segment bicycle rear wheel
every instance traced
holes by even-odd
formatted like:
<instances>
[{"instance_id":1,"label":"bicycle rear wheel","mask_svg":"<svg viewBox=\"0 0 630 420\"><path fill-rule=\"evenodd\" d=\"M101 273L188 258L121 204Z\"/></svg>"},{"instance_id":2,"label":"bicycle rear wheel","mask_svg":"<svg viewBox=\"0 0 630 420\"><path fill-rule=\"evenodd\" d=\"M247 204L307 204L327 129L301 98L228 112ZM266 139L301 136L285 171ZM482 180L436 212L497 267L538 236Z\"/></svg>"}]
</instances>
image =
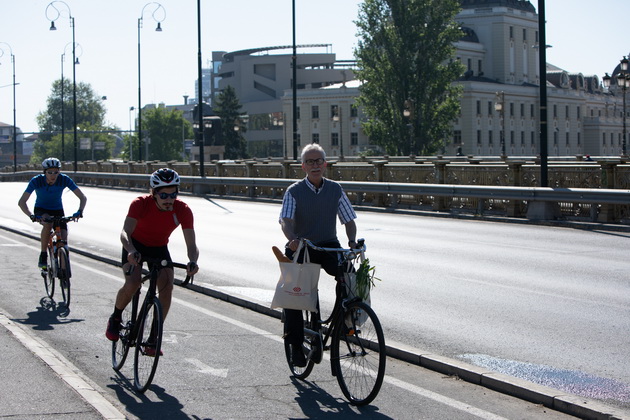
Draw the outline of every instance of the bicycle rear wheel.
<instances>
[{"instance_id":1,"label":"bicycle rear wheel","mask_svg":"<svg viewBox=\"0 0 630 420\"><path fill-rule=\"evenodd\" d=\"M125 363L132 340L131 333L135 320L135 314L132 313L132 308L137 308L137 304L139 299L139 294L136 293L131 303L126 306L121 315L121 328L119 334L119 341L112 341L112 366L115 371L119 371Z\"/></svg>"},{"instance_id":2,"label":"bicycle rear wheel","mask_svg":"<svg viewBox=\"0 0 630 420\"><path fill-rule=\"evenodd\" d=\"M293 364L291 354L292 352L291 345L286 342L284 343L286 359L293 376L299 379L304 379L308 377L312 370L315 363L321 361L321 357L322 347L321 338L317 332L318 328L314 327L313 324L316 319L310 311L303 311L304 323L304 341L302 347L302 349L306 357L307 363L305 367L298 367Z\"/></svg>"},{"instance_id":3,"label":"bicycle rear wheel","mask_svg":"<svg viewBox=\"0 0 630 420\"><path fill-rule=\"evenodd\" d=\"M68 255L65 247L61 247L58 251L58 262L59 260L58 274L59 282L66 308L68 308L70 304L70 275L71 277L70 265Z\"/></svg>"},{"instance_id":4,"label":"bicycle rear wheel","mask_svg":"<svg viewBox=\"0 0 630 420\"><path fill-rule=\"evenodd\" d=\"M150 385L154 377L160 356L163 328L162 308L158 298L156 297L147 302L146 308L141 311L138 320L139 324L134 361L134 384L137 391L143 393Z\"/></svg>"},{"instance_id":5,"label":"bicycle rear wheel","mask_svg":"<svg viewBox=\"0 0 630 420\"><path fill-rule=\"evenodd\" d=\"M346 398L354 405L362 405L369 404L377 395L384 379L386 360L386 351L383 331L380 323L376 315L369 305L363 302L353 302L347 306L333 334L331 348L331 363L341 389Z\"/></svg>"},{"instance_id":6,"label":"bicycle rear wheel","mask_svg":"<svg viewBox=\"0 0 630 420\"><path fill-rule=\"evenodd\" d=\"M52 248L49 246L47 250L48 254L48 261L47 268L42 274L44 281L45 286L48 297L52 299L54 295L56 268L55 270L56 263L56 259Z\"/></svg>"}]
</instances>

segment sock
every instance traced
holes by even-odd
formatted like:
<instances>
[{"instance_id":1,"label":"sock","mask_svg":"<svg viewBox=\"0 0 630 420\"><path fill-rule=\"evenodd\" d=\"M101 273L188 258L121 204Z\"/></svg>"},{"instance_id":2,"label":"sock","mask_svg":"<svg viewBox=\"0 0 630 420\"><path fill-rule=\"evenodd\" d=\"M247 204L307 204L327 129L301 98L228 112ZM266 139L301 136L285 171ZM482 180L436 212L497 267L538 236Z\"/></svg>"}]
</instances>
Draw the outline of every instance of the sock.
<instances>
[{"instance_id":1,"label":"sock","mask_svg":"<svg viewBox=\"0 0 630 420\"><path fill-rule=\"evenodd\" d=\"M119 309L115 307L112 316L115 319L122 319L122 309Z\"/></svg>"}]
</instances>

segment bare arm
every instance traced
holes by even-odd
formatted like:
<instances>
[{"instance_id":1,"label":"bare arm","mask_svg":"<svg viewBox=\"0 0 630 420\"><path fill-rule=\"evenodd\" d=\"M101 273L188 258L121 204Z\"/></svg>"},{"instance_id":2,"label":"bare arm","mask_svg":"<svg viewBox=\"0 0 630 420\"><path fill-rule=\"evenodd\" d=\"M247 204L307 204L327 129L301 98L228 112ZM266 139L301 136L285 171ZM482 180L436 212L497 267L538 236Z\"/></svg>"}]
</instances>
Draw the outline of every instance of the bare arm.
<instances>
[{"instance_id":1,"label":"bare arm","mask_svg":"<svg viewBox=\"0 0 630 420\"><path fill-rule=\"evenodd\" d=\"M196 244L196 237L194 229L183 229L183 233L185 241L187 248L187 253L189 261L187 265L187 275L193 275L198 272L199 268L197 263L199 256L199 250Z\"/></svg>"},{"instance_id":2,"label":"bare arm","mask_svg":"<svg viewBox=\"0 0 630 420\"><path fill-rule=\"evenodd\" d=\"M77 188L73 191L79 200L80 200L79 211L80 212L82 213L86 205L87 199L87 198L80 189L81 188Z\"/></svg>"},{"instance_id":3,"label":"bare arm","mask_svg":"<svg viewBox=\"0 0 630 420\"><path fill-rule=\"evenodd\" d=\"M138 263L134 257L134 255L137 251L134 246L131 240L131 236L137 224L137 220L130 217L126 217L120 236L121 242L124 248L128 253L127 259L133 266L138 265Z\"/></svg>"},{"instance_id":4,"label":"bare arm","mask_svg":"<svg viewBox=\"0 0 630 420\"><path fill-rule=\"evenodd\" d=\"M25 214L29 217L31 216L31 213L28 207L27 202L30 197L31 193L25 192L24 192L22 196L20 198L18 202L18 205L21 210Z\"/></svg>"},{"instance_id":5,"label":"bare arm","mask_svg":"<svg viewBox=\"0 0 630 420\"><path fill-rule=\"evenodd\" d=\"M299 241L296 233L295 232L295 223L293 219L286 218L282 218L281 223L281 227L283 232L285 236L289 241L288 247L293 251L296 251L299 244Z\"/></svg>"},{"instance_id":6,"label":"bare arm","mask_svg":"<svg viewBox=\"0 0 630 420\"><path fill-rule=\"evenodd\" d=\"M349 243L355 243L356 241L357 228L354 220L350 220L352 221L346 223L344 226L345 226L346 234L348 238ZM353 245L355 244L351 245L349 246L355 246Z\"/></svg>"}]
</instances>

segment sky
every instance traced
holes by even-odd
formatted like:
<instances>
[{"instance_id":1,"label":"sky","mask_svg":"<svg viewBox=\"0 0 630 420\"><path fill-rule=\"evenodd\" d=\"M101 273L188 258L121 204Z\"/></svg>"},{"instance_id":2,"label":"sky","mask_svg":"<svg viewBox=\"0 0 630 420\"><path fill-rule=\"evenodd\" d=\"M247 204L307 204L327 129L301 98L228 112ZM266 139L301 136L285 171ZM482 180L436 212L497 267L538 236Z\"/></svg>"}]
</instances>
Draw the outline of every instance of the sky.
<instances>
[{"instance_id":1,"label":"sky","mask_svg":"<svg viewBox=\"0 0 630 420\"><path fill-rule=\"evenodd\" d=\"M79 62L76 68L77 82L88 82L98 96L105 96L106 122L128 131L136 114L129 107L138 107L138 18L143 17L143 26L140 31L142 99L143 106L150 103L182 104L184 95L195 97L198 52L197 33L197 0L160 0L156 2L133 0L67 0L53 2L62 13L55 23L57 31L49 31L50 20L57 15L48 7L52 0L0 0L0 49L5 52L0 58L0 122L13 125L13 103L11 50L15 58L17 126L25 133L38 131L37 114L45 110L53 81L61 78L61 57L65 51L64 78L72 79L72 36L68 8L75 20L75 37ZM606 72L610 73L624 56L630 54L630 44L624 20L630 13L630 0L547 0L545 4L547 45L547 62L571 72L603 77ZM244 49L292 44L292 0L241 0L226 2L201 0L201 26L203 67L210 66L211 51L234 51ZM356 22L360 0L296 0L296 44L332 44L328 51L335 53L340 60L353 59L353 50L356 46ZM155 17L161 20L162 32L155 32L156 23L151 14L160 4L165 13ZM320 52L324 49L308 49L303 51ZM536 8L539 1L531 0Z\"/></svg>"}]
</instances>

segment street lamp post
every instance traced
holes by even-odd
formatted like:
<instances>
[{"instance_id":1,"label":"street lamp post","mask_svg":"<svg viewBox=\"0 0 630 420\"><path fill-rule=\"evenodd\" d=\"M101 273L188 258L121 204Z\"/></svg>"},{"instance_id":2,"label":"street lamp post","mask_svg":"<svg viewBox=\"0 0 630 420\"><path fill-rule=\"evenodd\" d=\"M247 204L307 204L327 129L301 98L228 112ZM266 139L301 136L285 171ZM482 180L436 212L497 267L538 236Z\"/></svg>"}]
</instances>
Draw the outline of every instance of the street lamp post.
<instances>
[{"instance_id":1,"label":"street lamp post","mask_svg":"<svg viewBox=\"0 0 630 420\"><path fill-rule=\"evenodd\" d=\"M61 160L65 162L65 113L64 82L64 63L67 46L71 44L69 43L64 47L64 51L61 56L61 136ZM77 56L74 61L73 65L79 64L79 59Z\"/></svg>"},{"instance_id":2,"label":"street lamp post","mask_svg":"<svg viewBox=\"0 0 630 420\"><path fill-rule=\"evenodd\" d=\"M150 16L157 22L156 32L162 32L161 23L165 18L165 10L163 6L156 2L152 2L146 4L143 8L139 19L138 20L138 98L138 122L137 126L138 132L138 160L142 161L142 111L141 88L141 37L140 37L145 9L150 6L156 6ZM156 15L161 9L161 19L157 19Z\"/></svg>"},{"instance_id":3,"label":"street lamp post","mask_svg":"<svg viewBox=\"0 0 630 420\"><path fill-rule=\"evenodd\" d=\"M622 60L620 60L620 72L615 76L617 85L622 90L622 126L623 124L622 133L622 156L627 157L627 145L626 106L626 97L627 91L630 86L630 74L628 71L629 60L625 55ZM607 73L603 78L604 87L610 88L612 78Z\"/></svg>"},{"instance_id":4,"label":"street lamp post","mask_svg":"<svg viewBox=\"0 0 630 420\"><path fill-rule=\"evenodd\" d=\"M341 105L337 105L339 106L336 106L335 114L333 117L333 121L338 122L339 122L339 136L340 156L340 160L343 161L344 160L343 141L343 137L342 130L343 132L342 119L342 114Z\"/></svg>"},{"instance_id":5,"label":"street lamp post","mask_svg":"<svg viewBox=\"0 0 630 420\"><path fill-rule=\"evenodd\" d=\"M9 49L11 58L12 66L13 105L13 171L16 172L17 170L17 139L16 116L16 97L15 88L16 84L15 77L15 57L9 44L2 42L1 44L6 45ZM4 54L4 50L0 47L0 57Z\"/></svg>"},{"instance_id":6,"label":"street lamp post","mask_svg":"<svg viewBox=\"0 0 630 420\"><path fill-rule=\"evenodd\" d=\"M298 134L297 123L297 58L296 35L296 9L295 0L292 0L292 109L293 153L294 160L298 160L298 143L297 138Z\"/></svg>"},{"instance_id":7,"label":"street lamp post","mask_svg":"<svg viewBox=\"0 0 630 420\"><path fill-rule=\"evenodd\" d=\"M499 112L500 124L500 137L501 155L502 159L506 157L505 143L504 128L504 111L505 107L504 92L503 91L499 92L496 92L496 97L494 106L495 110Z\"/></svg>"},{"instance_id":8,"label":"street lamp post","mask_svg":"<svg viewBox=\"0 0 630 420\"><path fill-rule=\"evenodd\" d=\"M200 168L200 177L205 179L205 148L204 150L205 140L203 126L204 109L202 80L203 80L202 64L201 37L201 1L197 0L197 29L198 59L197 63L198 77L198 122L200 139L199 142L199 148L200 156L199 160Z\"/></svg>"},{"instance_id":9,"label":"street lamp post","mask_svg":"<svg viewBox=\"0 0 630 420\"><path fill-rule=\"evenodd\" d=\"M133 161L133 142L132 135L133 129L132 123L131 114L135 109L134 105L129 108L129 161Z\"/></svg>"},{"instance_id":10,"label":"street lamp post","mask_svg":"<svg viewBox=\"0 0 630 420\"><path fill-rule=\"evenodd\" d=\"M55 22L61 15L61 11L57 8L56 3L60 3L67 8L68 13L72 30L73 72L73 115L74 137L74 172L78 171L77 170L78 147L77 136L77 108L76 85L76 54L75 31L75 21L73 16L72 16L70 7L64 2L60 0L56 0L48 4L45 12L47 17L51 22L50 30L54 32L57 28L55 26ZM57 15L52 18L48 17L49 11Z\"/></svg>"}]
</instances>

